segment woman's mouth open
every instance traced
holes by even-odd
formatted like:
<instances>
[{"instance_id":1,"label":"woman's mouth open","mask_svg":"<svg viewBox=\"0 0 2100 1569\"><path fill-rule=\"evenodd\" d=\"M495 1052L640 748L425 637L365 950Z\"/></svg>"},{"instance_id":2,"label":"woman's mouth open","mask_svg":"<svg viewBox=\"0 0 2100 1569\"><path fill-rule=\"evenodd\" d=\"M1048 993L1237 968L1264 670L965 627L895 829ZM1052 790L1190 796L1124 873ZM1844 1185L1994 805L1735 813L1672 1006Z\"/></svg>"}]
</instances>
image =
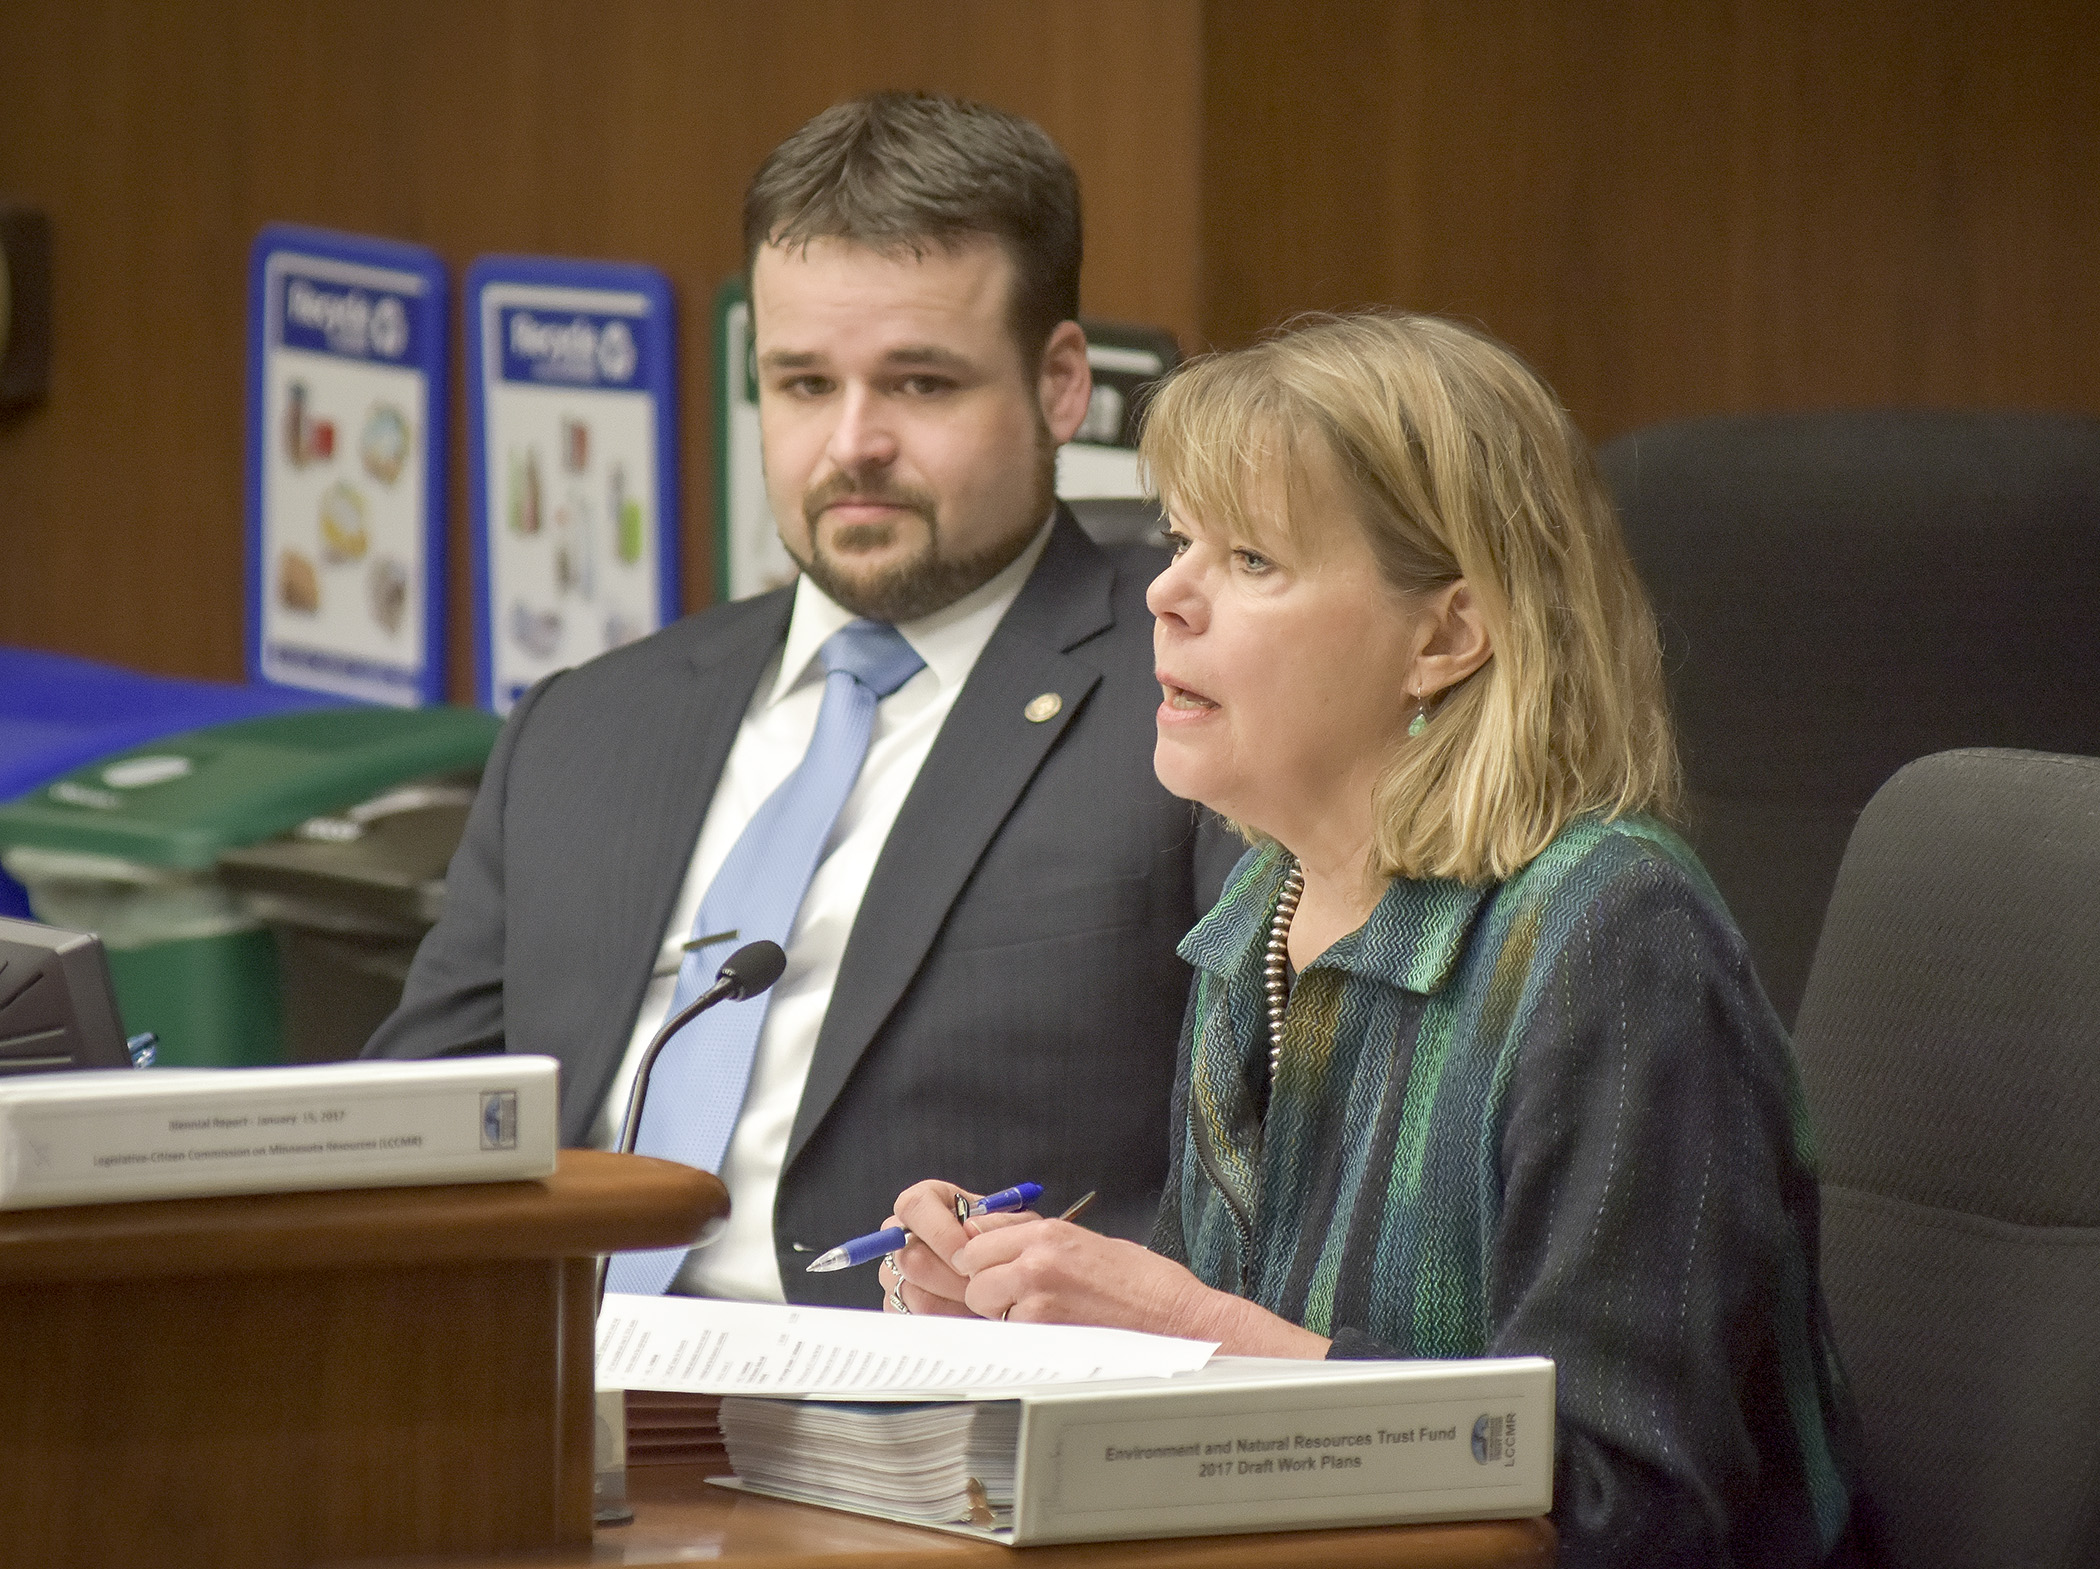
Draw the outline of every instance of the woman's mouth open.
<instances>
[{"instance_id":1,"label":"woman's mouth open","mask_svg":"<svg viewBox=\"0 0 2100 1569\"><path fill-rule=\"evenodd\" d=\"M1201 694L1181 686L1162 676L1158 678L1163 692L1162 715L1195 715L1216 711L1220 705Z\"/></svg>"}]
</instances>

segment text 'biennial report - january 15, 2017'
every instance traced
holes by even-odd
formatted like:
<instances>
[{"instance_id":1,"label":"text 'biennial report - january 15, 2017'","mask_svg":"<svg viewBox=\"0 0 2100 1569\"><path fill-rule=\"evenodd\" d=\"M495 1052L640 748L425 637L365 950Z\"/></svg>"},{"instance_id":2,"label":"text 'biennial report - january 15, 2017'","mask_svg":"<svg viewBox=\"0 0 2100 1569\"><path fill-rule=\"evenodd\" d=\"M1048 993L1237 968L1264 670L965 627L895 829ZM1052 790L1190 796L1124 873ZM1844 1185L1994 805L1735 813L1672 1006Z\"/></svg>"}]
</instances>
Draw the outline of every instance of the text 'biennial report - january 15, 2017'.
<instances>
[{"instance_id":1,"label":"text 'biennial report - january 15, 2017'","mask_svg":"<svg viewBox=\"0 0 2100 1569\"><path fill-rule=\"evenodd\" d=\"M0 1208L296 1190L524 1179L549 1175L555 1167L557 1066L552 1058L519 1056L419 1062L326 1064L276 1068L170 1069L43 1075L0 1083Z\"/></svg>"}]
</instances>

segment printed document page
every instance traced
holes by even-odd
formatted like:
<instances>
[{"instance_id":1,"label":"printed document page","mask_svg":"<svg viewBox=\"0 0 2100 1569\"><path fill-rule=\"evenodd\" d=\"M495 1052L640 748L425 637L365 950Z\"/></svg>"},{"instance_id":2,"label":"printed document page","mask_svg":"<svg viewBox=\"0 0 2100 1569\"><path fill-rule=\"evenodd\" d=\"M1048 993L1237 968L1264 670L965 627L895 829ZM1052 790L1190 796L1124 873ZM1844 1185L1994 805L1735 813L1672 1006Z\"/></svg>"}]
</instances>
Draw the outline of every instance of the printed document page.
<instances>
[{"instance_id":1,"label":"printed document page","mask_svg":"<svg viewBox=\"0 0 2100 1569\"><path fill-rule=\"evenodd\" d=\"M598 1320L597 1383L602 1389L636 1389L731 1395L821 1395L866 1401L972 1397L1024 1387L1110 1379L1165 1378L1203 1367L1217 1346L1211 1343L1095 1327L1029 1324L680 1297L647 1297L608 1293Z\"/></svg>"}]
</instances>

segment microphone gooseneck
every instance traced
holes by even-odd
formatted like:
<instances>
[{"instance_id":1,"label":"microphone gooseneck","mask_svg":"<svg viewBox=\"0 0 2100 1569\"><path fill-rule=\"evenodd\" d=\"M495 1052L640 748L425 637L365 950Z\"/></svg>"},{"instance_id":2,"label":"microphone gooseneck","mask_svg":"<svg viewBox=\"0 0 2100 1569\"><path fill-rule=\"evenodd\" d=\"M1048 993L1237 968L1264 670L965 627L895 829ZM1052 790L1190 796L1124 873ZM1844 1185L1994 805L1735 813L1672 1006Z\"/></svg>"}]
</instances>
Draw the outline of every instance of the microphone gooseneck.
<instances>
[{"instance_id":1,"label":"microphone gooseneck","mask_svg":"<svg viewBox=\"0 0 2100 1569\"><path fill-rule=\"evenodd\" d=\"M774 942L763 940L741 946L719 967L715 981L693 1001L666 1020L645 1051L636 1071L619 1145L620 1154L633 1154L649 1083L657 1058L673 1037L702 1012L725 1000L743 1000L763 993L777 981L785 968L784 950Z\"/></svg>"},{"instance_id":2,"label":"microphone gooseneck","mask_svg":"<svg viewBox=\"0 0 2100 1569\"><path fill-rule=\"evenodd\" d=\"M656 1061L667 1044L692 1019L721 1001L746 999L763 993L777 981L785 968L785 953L777 943L762 940L739 947L718 970L715 981L688 1005L667 1019L648 1045L637 1068L619 1146L620 1154L633 1154L649 1083ZM595 1303L602 1309L608 1259L598 1260Z\"/></svg>"}]
</instances>

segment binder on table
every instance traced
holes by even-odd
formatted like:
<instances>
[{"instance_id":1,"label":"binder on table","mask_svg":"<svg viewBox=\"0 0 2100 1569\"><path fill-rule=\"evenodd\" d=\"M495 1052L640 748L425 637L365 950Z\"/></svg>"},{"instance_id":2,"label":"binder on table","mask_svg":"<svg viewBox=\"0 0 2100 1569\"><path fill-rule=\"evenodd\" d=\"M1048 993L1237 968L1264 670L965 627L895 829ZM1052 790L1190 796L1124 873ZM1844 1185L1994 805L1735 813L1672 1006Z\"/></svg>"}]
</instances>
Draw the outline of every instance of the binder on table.
<instances>
[{"instance_id":1,"label":"binder on table","mask_svg":"<svg viewBox=\"0 0 2100 1569\"><path fill-rule=\"evenodd\" d=\"M1106 1329L611 1294L599 1319L599 1386L722 1396L718 1419L734 1475L709 1482L1017 1545L1442 1520L1525 1518L1548 1513L1552 1500L1555 1365L1543 1357L1436 1361L1332 1361L1215 1357L1213 1344Z\"/></svg>"}]
</instances>

